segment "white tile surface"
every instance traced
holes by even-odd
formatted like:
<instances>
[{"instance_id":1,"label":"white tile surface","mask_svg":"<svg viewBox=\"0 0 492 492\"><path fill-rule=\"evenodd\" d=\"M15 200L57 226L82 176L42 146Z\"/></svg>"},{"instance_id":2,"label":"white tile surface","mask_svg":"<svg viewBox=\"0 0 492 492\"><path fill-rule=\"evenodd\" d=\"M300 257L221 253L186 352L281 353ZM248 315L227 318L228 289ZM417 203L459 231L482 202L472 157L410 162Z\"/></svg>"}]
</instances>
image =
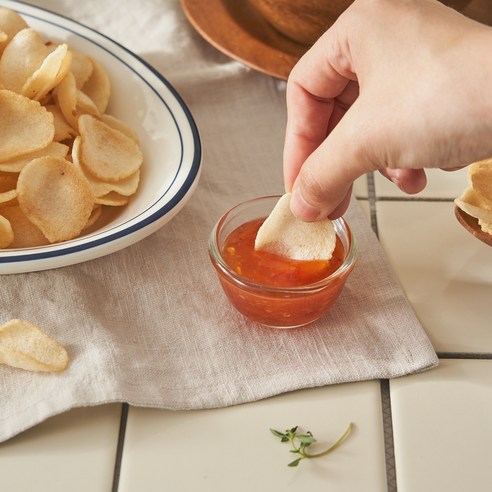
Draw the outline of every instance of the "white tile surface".
<instances>
[{"instance_id":1,"label":"white tile surface","mask_svg":"<svg viewBox=\"0 0 492 492\"><path fill-rule=\"evenodd\" d=\"M374 172L375 189L377 197L403 197L407 198L410 196L422 198L455 198L461 195L467 186L467 168L451 172L438 169L426 169L427 181L427 185L425 189L419 193L414 195L409 195L400 190L396 185L383 176L378 172Z\"/></svg>"},{"instance_id":2,"label":"white tile surface","mask_svg":"<svg viewBox=\"0 0 492 492\"><path fill-rule=\"evenodd\" d=\"M222 409L177 412L130 408L124 449L119 492L133 492L137 490L185 492L196 491L211 492L292 491L297 490L351 492L357 491L380 492L386 489L385 467L379 382L362 382L294 392L254 403ZM302 462L297 469L286 466L294 458L287 443L282 443L268 431L272 427L282 431L297 425L311 431L321 444L335 442L344 431L349 421L355 424L354 430L345 443L332 454L322 458Z\"/></svg>"},{"instance_id":3,"label":"white tile surface","mask_svg":"<svg viewBox=\"0 0 492 492\"><path fill-rule=\"evenodd\" d=\"M113 404L96 407L76 409L52 418L0 445L0 490L7 492L47 491L52 492L109 492L112 486L120 420L121 404Z\"/></svg>"},{"instance_id":4,"label":"white tile surface","mask_svg":"<svg viewBox=\"0 0 492 492\"><path fill-rule=\"evenodd\" d=\"M354 196L363 198L367 198L368 196L368 190L367 175L363 175L356 180L353 185L353 192Z\"/></svg>"},{"instance_id":5,"label":"white tile surface","mask_svg":"<svg viewBox=\"0 0 492 492\"><path fill-rule=\"evenodd\" d=\"M428 492L432 491L461 492L466 491L483 492L491 490L492 478L491 456L492 426L491 412L492 404L492 360L442 360L438 368L428 372L390 381L392 405L396 468L398 492Z\"/></svg>"},{"instance_id":6,"label":"white tile surface","mask_svg":"<svg viewBox=\"0 0 492 492\"><path fill-rule=\"evenodd\" d=\"M435 347L438 352L463 352L492 353L492 249L466 232L455 219L452 203L398 202L383 202L377 203L379 237L409 299Z\"/></svg>"}]
</instances>

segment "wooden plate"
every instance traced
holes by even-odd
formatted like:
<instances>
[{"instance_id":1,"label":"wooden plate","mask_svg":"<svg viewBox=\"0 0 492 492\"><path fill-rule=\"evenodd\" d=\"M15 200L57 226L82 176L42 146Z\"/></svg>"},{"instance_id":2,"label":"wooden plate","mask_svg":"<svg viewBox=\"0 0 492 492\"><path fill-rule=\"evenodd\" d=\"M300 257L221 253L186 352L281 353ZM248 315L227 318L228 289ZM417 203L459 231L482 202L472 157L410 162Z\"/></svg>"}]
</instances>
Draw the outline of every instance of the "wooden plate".
<instances>
[{"instance_id":1,"label":"wooden plate","mask_svg":"<svg viewBox=\"0 0 492 492\"><path fill-rule=\"evenodd\" d=\"M492 235L486 233L482 231L479 224L477 219L467 214L457 206L455 208L455 213L456 217L462 226L469 232L478 239L490 246L492 246Z\"/></svg>"},{"instance_id":2,"label":"wooden plate","mask_svg":"<svg viewBox=\"0 0 492 492\"><path fill-rule=\"evenodd\" d=\"M248 1L242 0L181 0L182 7L189 21L205 40L227 55L258 71L283 80L287 79L291 69L308 48L289 39L274 29Z\"/></svg>"}]
</instances>

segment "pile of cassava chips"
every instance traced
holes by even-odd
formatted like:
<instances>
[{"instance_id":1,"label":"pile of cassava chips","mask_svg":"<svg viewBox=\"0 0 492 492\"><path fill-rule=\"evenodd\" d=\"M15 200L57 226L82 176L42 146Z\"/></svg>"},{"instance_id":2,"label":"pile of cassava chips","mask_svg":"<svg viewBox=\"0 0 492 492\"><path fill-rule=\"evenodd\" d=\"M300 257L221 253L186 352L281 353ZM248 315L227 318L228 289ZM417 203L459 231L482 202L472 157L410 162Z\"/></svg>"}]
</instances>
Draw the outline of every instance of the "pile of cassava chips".
<instances>
[{"instance_id":1,"label":"pile of cassava chips","mask_svg":"<svg viewBox=\"0 0 492 492\"><path fill-rule=\"evenodd\" d=\"M270 214L264 222L258 231L255 243L255 250L263 250L296 260L330 260L336 245L336 235L332 221L328 219L311 222L304 222L294 216L290 208L290 196L289 192L281 197Z\"/></svg>"},{"instance_id":2,"label":"pile of cassava chips","mask_svg":"<svg viewBox=\"0 0 492 492\"><path fill-rule=\"evenodd\" d=\"M67 352L63 346L35 325L25 320L14 319L0 326L0 364L5 364L13 367L31 371L42 372L57 372L62 371L68 366L68 357Z\"/></svg>"},{"instance_id":3,"label":"pile of cassava chips","mask_svg":"<svg viewBox=\"0 0 492 492\"><path fill-rule=\"evenodd\" d=\"M124 206L138 188L143 155L135 132L121 121L106 113L111 93L110 80L102 65L91 56L81 53L66 44L44 39L25 22L16 12L0 7L0 248L22 248L39 246L73 239L98 221L105 207Z\"/></svg>"},{"instance_id":4,"label":"pile of cassava chips","mask_svg":"<svg viewBox=\"0 0 492 492\"><path fill-rule=\"evenodd\" d=\"M492 236L492 159L489 159L471 164L468 168L468 187L460 197L455 200L456 205L467 214L478 219L478 223L482 231Z\"/></svg>"}]
</instances>

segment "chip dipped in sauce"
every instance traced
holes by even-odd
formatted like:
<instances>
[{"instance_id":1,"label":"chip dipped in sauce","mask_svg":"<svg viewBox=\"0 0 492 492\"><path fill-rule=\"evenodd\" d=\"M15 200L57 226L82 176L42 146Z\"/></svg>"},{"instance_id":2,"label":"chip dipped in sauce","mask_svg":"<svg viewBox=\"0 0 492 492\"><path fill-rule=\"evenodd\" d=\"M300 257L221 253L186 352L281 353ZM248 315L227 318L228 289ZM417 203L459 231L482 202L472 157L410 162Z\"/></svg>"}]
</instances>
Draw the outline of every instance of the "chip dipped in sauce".
<instances>
[{"instance_id":1,"label":"chip dipped in sauce","mask_svg":"<svg viewBox=\"0 0 492 492\"><path fill-rule=\"evenodd\" d=\"M275 196L258 198L240 204L224 214L213 229L209 244L210 257L224 291L233 306L246 317L265 326L285 329L303 326L320 318L334 303L340 294L350 273L355 265L356 249L352 234L348 225L343 218L333 221L336 233L336 245L330 260L296 260L263 250L255 250L255 238L260 227L279 199Z\"/></svg>"},{"instance_id":2,"label":"chip dipped in sauce","mask_svg":"<svg viewBox=\"0 0 492 492\"><path fill-rule=\"evenodd\" d=\"M296 260L265 251L255 249L255 240L257 233L266 218L260 218L242 224L229 235L225 243L222 253L224 259L231 268L244 277L259 284L277 287L299 287L315 283L334 273L342 265L345 254L341 241L337 238L335 250L330 260Z\"/></svg>"}]
</instances>

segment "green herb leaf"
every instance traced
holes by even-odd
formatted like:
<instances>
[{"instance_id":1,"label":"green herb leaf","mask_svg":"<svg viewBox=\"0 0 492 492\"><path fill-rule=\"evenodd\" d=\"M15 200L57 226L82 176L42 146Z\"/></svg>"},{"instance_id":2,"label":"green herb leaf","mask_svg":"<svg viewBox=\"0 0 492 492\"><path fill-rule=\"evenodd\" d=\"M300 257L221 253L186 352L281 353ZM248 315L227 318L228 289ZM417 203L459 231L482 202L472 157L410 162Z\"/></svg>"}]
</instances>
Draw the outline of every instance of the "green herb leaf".
<instances>
[{"instance_id":1,"label":"green herb leaf","mask_svg":"<svg viewBox=\"0 0 492 492\"><path fill-rule=\"evenodd\" d=\"M298 466L300 462L303 458L301 458L303 457L299 458L295 460L288 464L289 467L296 467Z\"/></svg>"},{"instance_id":2,"label":"green herb leaf","mask_svg":"<svg viewBox=\"0 0 492 492\"><path fill-rule=\"evenodd\" d=\"M324 450L316 453L308 453L306 449L312 444L318 442L311 432L307 432L303 434L297 434L298 426L288 429L283 433L274 429L269 428L273 435L280 438L281 442L285 442L289 441L291 444L290 452L301 456L287 465L290 467L297 467L302 459L307 458L315 458L327 455L333 451L345 441L352 431L352 423L350 423L345 431L339 439L333 444Z\"/></svg>"}]
</instances>

